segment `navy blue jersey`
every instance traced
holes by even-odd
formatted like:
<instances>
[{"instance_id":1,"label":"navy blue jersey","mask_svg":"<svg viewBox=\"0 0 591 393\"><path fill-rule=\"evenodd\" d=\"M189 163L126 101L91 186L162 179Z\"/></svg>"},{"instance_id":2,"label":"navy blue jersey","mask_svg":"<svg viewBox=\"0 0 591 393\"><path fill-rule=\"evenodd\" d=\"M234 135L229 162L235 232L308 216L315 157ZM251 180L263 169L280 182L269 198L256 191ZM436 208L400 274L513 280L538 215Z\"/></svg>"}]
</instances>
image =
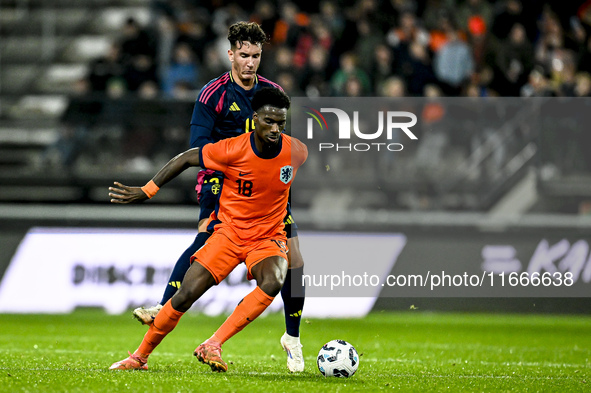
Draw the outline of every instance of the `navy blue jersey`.
<instances>
[{"instance_id":1,"label":"navy blue jersey","mask_svg":"<svg viewBox=\"0 0 591 393\"><path fill-rule=\"evenodd\" d=\"M256 74L254 87L249 90L245 90L234 81L231 72L227 72L204 86L200 92L195 104L191 121L191 148L197 147L201 148L206 144L233 137L252 130L252 113L251 100L256 91L264 87L270 87L282 88L277 84Z\"/></svg>"}]
</instances>

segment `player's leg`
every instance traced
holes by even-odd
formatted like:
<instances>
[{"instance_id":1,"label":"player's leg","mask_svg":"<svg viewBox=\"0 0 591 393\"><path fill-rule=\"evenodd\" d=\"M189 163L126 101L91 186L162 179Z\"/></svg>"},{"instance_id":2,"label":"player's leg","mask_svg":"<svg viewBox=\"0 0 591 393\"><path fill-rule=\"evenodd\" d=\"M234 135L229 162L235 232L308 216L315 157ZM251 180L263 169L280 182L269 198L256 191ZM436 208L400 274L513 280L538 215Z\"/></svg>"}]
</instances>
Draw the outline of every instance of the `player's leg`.
<instances>
[{"instance_id":1,"label":"player's leg","mask_svg":"<svg viewBox=\"0 0 591 393\"><path fill-rule=\"evenodd\" d=\"M164 305L177 291L191 264L190 259L205 243L211 234L205 231L203 227L207 220L205 218L199 222L199 231L193 243L184 251L175 264L168 281L168 284L159 303L160 305Z\"/></svg>"},{"instance_id":2,"label":"player's leg","mask_svg":"<svg viewBox=\"0 0 591 393\"><path fill-rule=\"evenodd\" d=\"M287 267L287 260L278 256L271 256L256 264L252 269L251 273L257 282L257 287L249 294L242 299L233 312L214 334L210 340L223 344L226 341L239 332L262 313L271 303L275 296L279 293L286 275Z\"/></svg>"},{"instance_id":3,"label":"player's leg","mask_svg":"<svg viewBox=\"0 0 591 393\"><path fill-rule=\"evenodd\" d=\"M202 247L210 236L209 232L199 232L194 241L181 255L176 262L170 276L161 301L156 306L145 308L144 307L136 308L133 312L133 316L143 324L148 325L152 324L156 316L164 304L169 300L170 300L180 287L186 273L190 266L190 259L193 254Z\"/></svg>"},{"instance_id":4,"label":"player's leg","mask_svg":"<svg viewBox=\"0 0 591 393\"><path fill-rule=\"evenodd\" d=\"M292 372L300 372L304 370L304 360L300 338L300 328L303 308L305 300L305 286L302 278L303 276L304 263L299 246L299 238L297 235L297 227L292 217L288 206L288 213L285 219L285 229L287 233L289 250L288 257L289 267L284 285L281 290L281 294L284 305L284 310L286 330L280 340L281 345L287 354L287 367Z\"/></svg>"},{"instance_id":5,"label":"player's leg","mask_svg":"<svg viewBox=\"0 0 591 393\"><path fill-rule=\"evenodd\" d=\"M137 308L133 311L133 316L143 324L150 325L162 307L178 290L190 265L190 259L194 253L204 245L210 235L206 230L207 221L210 215L213 211L219 199L221 181L220 177L211 171L200 171L197 180L197 185L196 189L200 206L199 221L199 232L194 241L182 254L175 263L160 303L152 307L146 308L143 307Z\"/></svg>"},{"instance_id":6,"label":"player's leg","mask_svg":"<svg viewBox=\"0 0 591 393\"><path fill-rule=\"evenodd\" d=\"M185 274L186 279L181 286L179 290L162 308L149 328L137 350L127 358L113 364L109 369L113 370L148 369L147 364L148 358L153 351L160 343L176 326L179 320L195 301L205 293L212 286L217 283L213 276L208 270L198 263L193 263Z\"/></svg>"},{"instance_id":7,"label":"player's leg","mask_svg":"<svg viewBox=\"0 0 591 393\"><path fill-rule=\"evenodd\" d=\"M295 236L287 240L288 250L288 259L289 266L285 282L281 290L281 294L284 304L285 321L287 334L293 337L300 337L300 329L302 312L305 300L305 287L302 279L304 267L304 263L299 246L299 237Z\"/></svg>"},{"instance_id":8,"label":"player's leg","mask_svg":"<svg viewBox=\"0 0 591 393\"><path fill-rule=\"evenodd\" d=\"M274 298L280 291L286 276L287 268L287 259L285 253L285 244L266 240L269 244L267 251L268 256L250 266L248 256L246 262L250 273L256 280L257 286L254 290L242 299L233 312L213 335L195 350L195 356L204 363L209 364L214 371L227 371L227 366L221 359L221 345L257 318L272 302ZM282 255L272 255L273 253Z\"/></svg>"}]
</instances>

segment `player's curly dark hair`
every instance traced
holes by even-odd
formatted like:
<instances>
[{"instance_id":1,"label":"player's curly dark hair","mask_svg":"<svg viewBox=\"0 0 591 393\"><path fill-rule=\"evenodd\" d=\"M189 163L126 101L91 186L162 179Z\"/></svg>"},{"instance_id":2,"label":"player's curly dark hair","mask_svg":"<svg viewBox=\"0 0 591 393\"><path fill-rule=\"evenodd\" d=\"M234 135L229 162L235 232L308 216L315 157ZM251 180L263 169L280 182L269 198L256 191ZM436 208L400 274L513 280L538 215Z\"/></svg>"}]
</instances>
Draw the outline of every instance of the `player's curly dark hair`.
<instances>
[{"instance_id":1,"label":"player's curly dark hair","mask_svg":"<svg viewBox=\"0 0 591 393\"><path fill-rule=\"evenodd\" d=\"M289 109L291 104L290 99L283 91L277 88L271 87L264 87L255 93L252 100L252 107L253 111L257 111L261 108L267 105L278 108L282 108Z\"/></svg>"},{"instance_id":2,"label":"player's curly dark hair","mask_svg":"<svg viewBox=\"0 0 591 393\"><path fill-rule=\"evenodd\" d=\"M246 22L243 21L232 24L229 28L228 35L228 39L232 47L236 46L237 42L241 47L245 40L256 45L261 44L261 45L267 42L267 37L260 25L255 22Z\"/></svg>"}]
</instances>

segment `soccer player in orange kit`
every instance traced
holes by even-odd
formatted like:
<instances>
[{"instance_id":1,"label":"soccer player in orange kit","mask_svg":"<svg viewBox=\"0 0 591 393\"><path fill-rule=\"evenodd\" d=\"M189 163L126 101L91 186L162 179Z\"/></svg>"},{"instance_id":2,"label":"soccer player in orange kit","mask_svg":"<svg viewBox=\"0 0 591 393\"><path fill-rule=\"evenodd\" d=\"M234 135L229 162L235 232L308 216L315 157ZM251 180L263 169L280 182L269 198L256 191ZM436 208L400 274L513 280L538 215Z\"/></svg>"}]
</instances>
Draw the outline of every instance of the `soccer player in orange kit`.
<instances>
[{"instance_id":1,"label":"soccer player in orange kit","mask_svg":"<svg viewBox=\"0 0 591 393\"><path fill-rule=\"evenodd\" d=\"M222 281L243 260L250 274L257 281L257 287L238 304L234 311L213 335L195 349L194 355L214 371L227 371L227 365L221 358L221 345L255 319L269 306L282 287L287 271L287 243L283 220L289 196L289 188L297 170L307 158L307 148L301 141L283 134L290 102L289 98L280 89L264 88L257 92L252 102L255 131L190 150L171 159L145 187L129 187L116 182L109 195L112 203L131 203L143 201L155 195L159 188L191 166L198 166L223 172L224 177L220 202L210 219L207 227L213 230L213 235L191 258L193 262L186 275L179 290L161 309L137 350L127 358L113 364L110 370L147 369L148 356L169 332L173 330L181 317L208 289Z\"/></svg>"},{"instance_id":2,"label":"soccer player in orange kit","mask_svg":"<svg viewBox=\"0 0 591 393\"><path fill-rule=\"evenodd\" d=\"M198 94L190 123L190 143L192 148L199 147L251 131L255 126L252 120L253 111L251 104L254 94L264 87L281 87L257 73L262 57L262 49L267 40L266 34L257 23L240 21L229 26L227 38L229 42L228 59L231 65L230 70L207 83ZM305 298L305 287L303 280L304 261L300 251L297 227L288 204L284 220L288 249L288 272L281 292L285 319L285 331L279 341L287 355L287 367L290 372L302 372L304 368L304 360L300 338L300 327ZM219 200L223 173L209 169L202 169L197 175L197 197L199 205L198 233L193 241L178 258L173 267L166 287L158 304L150 307L137 307L132 314L143 324L150 325L163 305L170 300L178 288L191 264L191 256L204 245L212 232L205 229L209 218Z\"/></svg>"}]
</instances>

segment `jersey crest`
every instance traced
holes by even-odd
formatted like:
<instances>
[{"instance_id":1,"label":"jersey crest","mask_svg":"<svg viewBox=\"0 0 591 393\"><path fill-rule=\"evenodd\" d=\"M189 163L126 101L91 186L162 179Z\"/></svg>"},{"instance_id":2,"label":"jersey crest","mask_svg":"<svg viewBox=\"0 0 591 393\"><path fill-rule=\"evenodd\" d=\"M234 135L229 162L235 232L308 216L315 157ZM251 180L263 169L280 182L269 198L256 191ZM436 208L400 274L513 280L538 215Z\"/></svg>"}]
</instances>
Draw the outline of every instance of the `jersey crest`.
<instances>
[{"instance_id":1,"label":"jersey crest","mask_svg":"<svg viewBox=\"0 0 591 393\"><path fill-rule=\"evenodd\" d=\"M288 165L289 166L285 166L280 169L280 179L284 184L288 184L292 179L293 175L293 167Z\"/></svg>"}]
</instances>

